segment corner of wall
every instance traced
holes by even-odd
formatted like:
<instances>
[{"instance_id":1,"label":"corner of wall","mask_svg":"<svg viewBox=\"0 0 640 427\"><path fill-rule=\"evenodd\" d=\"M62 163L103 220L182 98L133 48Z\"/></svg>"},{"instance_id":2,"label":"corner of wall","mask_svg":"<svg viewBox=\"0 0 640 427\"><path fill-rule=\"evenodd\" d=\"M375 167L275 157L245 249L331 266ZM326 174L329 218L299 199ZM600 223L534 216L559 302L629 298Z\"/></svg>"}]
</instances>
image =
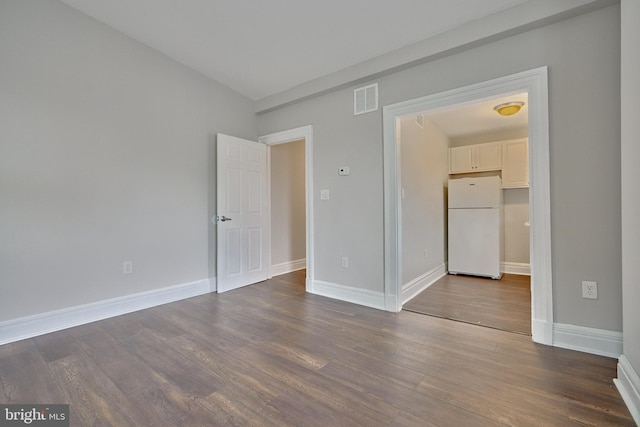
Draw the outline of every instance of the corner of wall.
<instances>
[{"instance_id":1,"label":"corner of wall","mask_svg":"<svg viewBox=\"0 0 640 427\"><path fill-rule=\"evenodd\" d=\"M385 310L385 297L383 292L379 292L358 288L354 288L349 286L328 282L315 280L312 284L312 289L308 292L315 294L351 303L378 309Z\"/></svg>"},{"instance_id":2,"label":"corner of wall","mask_svg":"<svg viewBox=\"0 0 640 427\"><path fill-rule=\"evenodd\" d=\"M618 378L613 380L618 390L630 412L636 424L640 425L640 377L626 357L623 354L619 359L617 370L618 374Z\"/></svg>"}]
</instances>

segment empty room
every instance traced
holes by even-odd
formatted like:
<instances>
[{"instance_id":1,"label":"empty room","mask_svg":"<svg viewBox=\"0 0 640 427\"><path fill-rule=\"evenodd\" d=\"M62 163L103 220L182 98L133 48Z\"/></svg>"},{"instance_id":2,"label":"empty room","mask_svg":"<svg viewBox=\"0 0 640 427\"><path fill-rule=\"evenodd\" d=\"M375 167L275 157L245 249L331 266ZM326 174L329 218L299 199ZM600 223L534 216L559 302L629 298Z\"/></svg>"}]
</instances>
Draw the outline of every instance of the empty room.
<instances>
[{"instance_id":1,"label":"empty room","mask_svg":"<svg viewBox=\"0 0 640 427\"><path fill-rule=\"evenodd\" d=\"M314 2L123 0L0 0L0 425L224 426L229 425L281 426L636 425L640 422L640 206L640 173L632 162L640 156L640 27L640 3L636 0L465 0ZM493 179L501 211L492 245L486 233L447 234L470 226L470 219L453 220L451 190L462 182L474 186ZM485 323L489 288L506 280L518 284L524 303L505 302L504 328ZM489 253L501 247L490 274L459 266ZM460 112L471 107L495 126L465 133L474 119ZM450 315L440 315L445 300L465 301ZM453 277L466 284L446 295L439 293ZM423 313L410 306L418 301L437 310ZM505 104L519 110L511 116L496 112ZM482 153L483 146L496 156L493 163ZM504 120L523 120L517 129Z\"/></svg>"}]
</instances>

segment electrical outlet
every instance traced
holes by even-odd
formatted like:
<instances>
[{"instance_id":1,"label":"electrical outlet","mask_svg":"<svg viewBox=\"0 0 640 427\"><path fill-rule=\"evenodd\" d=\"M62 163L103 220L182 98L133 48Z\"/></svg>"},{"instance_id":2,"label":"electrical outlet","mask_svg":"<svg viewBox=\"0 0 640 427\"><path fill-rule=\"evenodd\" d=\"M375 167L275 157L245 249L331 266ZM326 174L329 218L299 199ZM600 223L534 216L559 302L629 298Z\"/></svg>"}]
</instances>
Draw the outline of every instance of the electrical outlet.
<instances>
[{"instance_id":1,"label":"electrical outlet","mask_svg":"<svg viewBox=\"0 0 640 427\"><path fill-rule=\"evenodd\" d=\"M582 297L588 299L596 299L598 298L597 293L597 282L593 281L582 281Z\"/></svg>"},{"instance_id":2,"label":"electrical outlet","mask_svg":"<svg viewBox=\"0 0 640 427\"><path fill-rule=\"evenodd\" d=\"M132 274L133 272L133 262L131 261L124 261L123 264L123 274Z\"/></svg>"},{"instance_id":3,"label":"electrical outlet","mask_svg":"<svg viewBox=\"0 0 640 427\"><path fill-rule=\"evenodd\" d=\"M343 268L348 268L349 266L349 261L348 257L344 256L343 256L341 260L341 264Z\"/></svg>"},{"instance_id":4,"label":"electrical outlet","mask_svg":"<svg viewBox=\"0 0 640 427\"><path fill-rule=\"evenodd\" d=\"M330 198L330 192L328 189L324 189L320 191L320 200L329 200Z\"/></svg>"}]
</instances>

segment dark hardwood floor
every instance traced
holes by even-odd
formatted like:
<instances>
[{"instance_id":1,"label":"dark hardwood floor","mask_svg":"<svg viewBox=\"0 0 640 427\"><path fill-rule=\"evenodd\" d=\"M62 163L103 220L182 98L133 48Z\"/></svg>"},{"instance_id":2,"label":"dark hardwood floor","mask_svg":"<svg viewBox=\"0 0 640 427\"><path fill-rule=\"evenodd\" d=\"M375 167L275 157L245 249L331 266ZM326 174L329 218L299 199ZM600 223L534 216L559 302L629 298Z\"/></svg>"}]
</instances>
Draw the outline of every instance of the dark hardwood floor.
<instances>
[{"instance_id":1,"label":"dark hardwood floor","mask_svg":"<svg viewBox=\"0 0 640 427\"><path fill-rule=\"evenodd\" d=\"M572 426L633 426L633 421L611 380L616 376L614 359L534 344L530 337L409 312L390 313L304 293L304 272L295 272L252 286L222 294L206 295L6 345L0 347L0 403L70 403L72 426L219 426L236 425L267 426Z\"/></svg>"},{"instance_id":2,"label":"dark hardwood floor","mask_svg":"<svg viewBox=\"0 0 640 427\"><path fill-rule=\"evenodd\" d=\"M426 289L403 306L404 310L416 312L503 330L530 335L531 331L531 305L530 276L504 274L500 280L462 275L446 275Z\"/></svg>"}]
</instances>

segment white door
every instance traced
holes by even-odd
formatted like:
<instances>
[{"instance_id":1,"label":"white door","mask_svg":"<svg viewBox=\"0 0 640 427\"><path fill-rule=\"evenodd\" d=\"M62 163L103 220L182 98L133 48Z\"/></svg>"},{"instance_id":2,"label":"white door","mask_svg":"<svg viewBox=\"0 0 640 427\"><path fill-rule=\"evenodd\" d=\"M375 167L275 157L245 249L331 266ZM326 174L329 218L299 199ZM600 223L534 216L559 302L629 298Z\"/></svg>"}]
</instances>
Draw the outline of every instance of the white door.
<instances>
[{"instance_id":1,"label":"white door","mask_svg":"<svg viewBox=\"0 0 640 427\"><path fill-rule=\"evenodd\" d=\"M270 247L268 240L268 229L266 159L266 145L259 143L217 133L217 291L223 292L267 279L267 263Z\"/></svg>"}]
</instances>

